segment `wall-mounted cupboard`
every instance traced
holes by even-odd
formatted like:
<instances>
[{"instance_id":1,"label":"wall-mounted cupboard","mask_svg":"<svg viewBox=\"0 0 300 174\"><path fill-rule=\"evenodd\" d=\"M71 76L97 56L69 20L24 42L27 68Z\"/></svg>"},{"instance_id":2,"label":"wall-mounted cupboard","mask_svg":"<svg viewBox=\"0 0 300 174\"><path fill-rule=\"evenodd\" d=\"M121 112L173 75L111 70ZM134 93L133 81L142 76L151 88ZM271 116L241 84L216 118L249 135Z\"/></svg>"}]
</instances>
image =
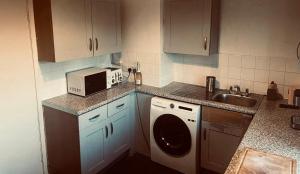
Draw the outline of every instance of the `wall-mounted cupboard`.
<instances>
[{"instance_id":1,"label":"wall-mounted cupboard","mask_svg":"<svg viewBox=\"0 0 300 174\"><path fill-rule=\"evenodd\" d=\"M163 12L164 46L164 52L169 53L189 54L196 55L201 55L208 56L218 52L219 34L219 22L220 0L164 0L163 8Z\"/></svg>"},{"instance_id":2,"label":"wall-mounted cupboard","mask_svg":"<svg viewBox=\"0 0 300 174\"><path fill-rule=\"evenodd\" d=\"M34 7L35 29L36 33L38 56L40 61L60 62L74 59L90 57L119 52L121 51L121 29L120 6L119 0L33 0Z\"/></svg>"}]
</instances>

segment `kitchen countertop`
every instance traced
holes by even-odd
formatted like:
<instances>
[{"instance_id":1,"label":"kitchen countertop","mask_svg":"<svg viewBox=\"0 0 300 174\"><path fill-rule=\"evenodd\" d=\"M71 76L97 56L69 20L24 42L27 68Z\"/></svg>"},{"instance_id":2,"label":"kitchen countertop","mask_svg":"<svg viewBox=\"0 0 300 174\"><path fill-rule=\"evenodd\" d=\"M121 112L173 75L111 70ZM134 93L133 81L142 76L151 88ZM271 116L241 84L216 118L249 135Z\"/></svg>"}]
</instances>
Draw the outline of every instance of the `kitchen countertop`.
<instances>
[{"instance_id":1,"label":"kitchen countertop","mask_svg":"<svg viewBox=\"0 0 300 174\"><path fill-rule=\"evenodd\" d=\"M105 90L95 94L85 97L78 96L70 94L66 94L49 99L45 100L41 103L45 106L65 112L69 113L73 115L78 116L95 109L106 104L124 96L125 96L135 91L135 88L133 84L127 83L129 84L123 84L112 88L108 90Z\"/></svg>"},{"instance_id":2,"label":"kitchen countertop","mask_svg":"<svg viewBox=\"0 0 300 174\"><path fill-rule=\"evenodd\" d=\"M278 101L269 101L265 98L262 103L258 111L252 121L233 158L225 173L228 174L234 174L238 171L239 159L243 151L246 147L265 152L292 158L297 160L297 173L300 173L300 131L295 130L290 127L291 116L294 114L300 114L300 110L289 109L279 108L279 103L286 103L286 100Z\"/></svg>"},{"instance_id":3,"label":"kitchen countertop","mask_svg":"<svg viewBox=\"0 0 300 174\"><path fill-rule=\"evenodd\" d=\"M106 104L112 101L127 95L133 92L138 92L166 98L185 102L207 106L255 115L243 139L227 169L225 174L230 174L235 173L238 169L238 160L244 148L247 147L292 158L298 160L298 166L300 166L300 131L297 131L290 128L290 116L293 114L300 114L300 110L286 109L279 108L278 105L287 101L280 101L276 102L272 101L268 101L263 96L252 94L252 96L258 100L257 104L252 108L230 105L212 101L211 98L213 94L207 94L204 87L176 82L172 82L172 83L162 88L160 88L144 85L136 87L131 83L122 84L112 88L87 97L83 97L67 94L43 101L43 105L49 107L56 109L78 116ZM197 91L197 94L193 93L194 95L182 93L182 91ZM300 167L298 167L298 173L300 173Z\"/></svg>"},{"instance_id":4,"label":"kitchen countertop","mask_svg":"<svg viewBox=\"0 0 300 174\"><path fill-rule=\"evenodd\" d=\"M121 84L112 88L86 97L82 97L70 94L66 94L43 101L43 105L52 108L78 116L97 108L110 102L127 95L135 91L142 93L153 95L166 98L185 102L207 106L239 112L253 115L257 112L259 105L263 98L261 95L250 94L259 101L257 103L254 107L249 108L247 107L238 106L212 101L211 98L213 94L206 93L206 88L204 87L182 83L177 82L173 82L163 88L159 88L145 85L135 87L135 84L129 83ZM187 93L183 93L182 91L188 91ZM192 93L188 94L190 90Z\"/></svg>"},{"instance_id":5,"label":"kitchen countertop","mask_svg":"<svg viewBox=\"0 0 300 174\"><path fill-rule=\"evenodd\" d=\"M207 93L205 87L194 85L176 82L173 82L168 85L162 88L157 88L146 86L137 87L136 91L139 92L153 95L166 98L185 102L190 103L213 107L228 110L233 111L254 115L257 111L262 100L263 100L263 96L261 95L254 94L250 94L251 97L256 99L257 100L257 104L253 107L249 107L237 106L213 101L212 96L217 93L224 92L224 90L218 90L214 93ZM183 92L186 91L188 92Z\"/></svg>"}]
</instances>

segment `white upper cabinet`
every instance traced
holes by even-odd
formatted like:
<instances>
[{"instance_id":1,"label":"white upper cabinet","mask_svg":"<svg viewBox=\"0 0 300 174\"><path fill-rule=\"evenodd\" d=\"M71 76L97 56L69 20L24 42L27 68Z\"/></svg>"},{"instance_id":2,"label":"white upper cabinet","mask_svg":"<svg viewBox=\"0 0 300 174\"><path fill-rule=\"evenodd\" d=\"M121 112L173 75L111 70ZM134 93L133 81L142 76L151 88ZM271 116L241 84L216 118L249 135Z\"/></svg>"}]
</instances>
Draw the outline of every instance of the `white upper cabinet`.
<instances>
[{"instance_id":1,"label":"white upper cabinet","mask_svg":"<svg viewBox=\"0 0 300 174\"><path fill-rule=\"evenodd\" d=\"M39 0L34 0L34 9L35 27L37 39L38 56L41 61L61 62L73 59L83 58L102 55L110 53L119 52L121 47L120 14L120 9L119 0Z\"/></svg>"},{"instance_id":2,"label":"white upper cabinet","mask_svg":"<svg viewBox=\"0 0 300 174\"><path fill-rule=\"evenodd\" d=\"M111 53L120 52L121 50L121 27L120 8L120 4L119 0L92 0L92 14L93 34L95 47L94 48L94 52L95 56Z\"/></svg>"},{"instance_id":3,"label":"white upper cabinet","mask_svg":"<svg viewBox=\"0 0 300 174\"><path fill-rule=\"evenodd\" d=\"M169 53L191 54L196 55L205 55L207 56L218 52L219 24L219 6L220 4L219 0L164 0L164 17L163 21L164 33L164 51Z\"/></svg>"}]
</instances>

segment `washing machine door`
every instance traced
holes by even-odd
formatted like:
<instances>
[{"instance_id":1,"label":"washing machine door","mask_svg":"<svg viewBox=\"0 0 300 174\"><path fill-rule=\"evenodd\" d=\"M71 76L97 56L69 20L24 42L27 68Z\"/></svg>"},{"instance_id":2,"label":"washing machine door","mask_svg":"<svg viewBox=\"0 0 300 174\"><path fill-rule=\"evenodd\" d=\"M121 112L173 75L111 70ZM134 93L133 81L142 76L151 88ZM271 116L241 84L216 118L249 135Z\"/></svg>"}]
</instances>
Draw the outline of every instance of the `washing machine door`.
<instances>
[{"instance_id":1,"label":"washing machine door","mask_svg":"<svg viewBox=\"0 0 300 174\"><path fill-rule=\"evenodd\" d=\"M179 157L183 156L189 152L191 148L191 134L189 129L187 126L181 119L174 115L168 114L164 114L166 115L162 115L155 121L153 129L153 133L156 143L160 148L163 151L169 155L177 157Z\"/></svg>"}]
</instances>

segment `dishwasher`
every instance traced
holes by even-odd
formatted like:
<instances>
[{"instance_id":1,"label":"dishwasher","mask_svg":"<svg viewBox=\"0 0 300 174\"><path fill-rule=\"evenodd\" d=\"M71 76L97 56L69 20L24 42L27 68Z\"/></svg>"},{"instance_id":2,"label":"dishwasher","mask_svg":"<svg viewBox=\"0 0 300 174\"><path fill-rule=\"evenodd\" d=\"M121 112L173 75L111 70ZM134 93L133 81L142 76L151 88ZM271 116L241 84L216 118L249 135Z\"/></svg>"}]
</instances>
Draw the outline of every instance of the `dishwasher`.
<instances>
[{"instance_id":1,"label":"dishwasher","mask_svg":"<svg viewBox=\"0 0 300 174\"><path fill-rule=\"evenodd\" d=\"M231 111L209 107L202 107L201 138L201 167L219 173L224 173L240 143L254 115L250 115Z\"/></svg>"}]
</instances>

